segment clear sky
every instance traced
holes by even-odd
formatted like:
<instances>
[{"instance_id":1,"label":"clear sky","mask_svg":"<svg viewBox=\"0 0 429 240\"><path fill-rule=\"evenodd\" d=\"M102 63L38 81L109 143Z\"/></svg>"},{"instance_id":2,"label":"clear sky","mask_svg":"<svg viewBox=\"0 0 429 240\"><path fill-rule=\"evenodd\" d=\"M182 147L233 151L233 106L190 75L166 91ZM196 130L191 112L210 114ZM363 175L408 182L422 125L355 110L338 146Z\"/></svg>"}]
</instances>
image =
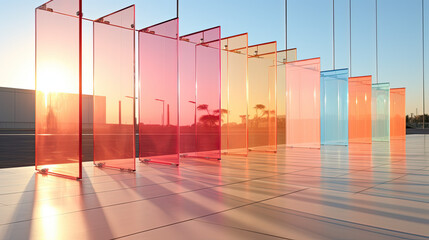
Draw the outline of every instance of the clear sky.
<instances>
[{"instance_id":1,"label":"clear sky","mask_svg":"<svg viewBox=\"0 0 429 240\"><path fill-rule=\"evenodd\" d=\"M422 67L421 0L378 0L378 12L379 82L390 82L392 87L407 87L407 98L406 113L422 113ZM179 8L180 26L180 35L219 25L222 27L222 37L249 32L249 45L277 40L279 50L285 49L285 0L229 0L207 1L181 0ZM34 8L42 4L46 0L20 0L2 2L4 10L0 17L0 86L30 89L34 89ZM288 48L298 48L298 59L321 57L322 70L332 70L332 0L288 0ZM375 77L375 0L352 0L352 76L374 75L373 82L378 81ZM94 19L132 4L136 4L136 28L139 29L172 18L176 16L176 0L171 0L84 0L84 17ZM344 68L349 66L349 29L348 0L335 0L335 18L336 68ZM84 23L84 92L88 93L92 92L92 24ZM426 39L429 39L429 2L426 1L425 8ZM429 112L429 82L426 80L426 112ZM426 60L426 73L429 74L428 61ZM426 46L426 58L429 47Z\"/></svg>"}]
</instances>

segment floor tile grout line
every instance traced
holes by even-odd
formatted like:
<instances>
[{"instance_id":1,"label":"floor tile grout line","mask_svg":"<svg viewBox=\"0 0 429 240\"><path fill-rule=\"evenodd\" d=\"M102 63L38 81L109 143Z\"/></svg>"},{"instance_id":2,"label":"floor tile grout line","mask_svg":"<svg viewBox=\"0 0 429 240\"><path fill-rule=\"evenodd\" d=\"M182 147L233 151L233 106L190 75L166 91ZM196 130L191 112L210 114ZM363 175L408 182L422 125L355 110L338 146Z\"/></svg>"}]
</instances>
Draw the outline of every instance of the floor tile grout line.
<instances>
[{"instance_id":1,"label":"floor tile grout line","mask_svg":"<svg viewBox=\"0 0 429 240\"><path fill-rule=\"evenodd\" d=\"M145 185L140 186L123 188L112 190L103 191L90 193L86 194L82 194L69 196L64 197L52 198L39 201L38 202L48 201L58 199L81 196L87 196L100 193L104 193L118 191L126 189L137 189L145 187L148 187L156 185L162 185L172 183L177 183L183 181L187 181L194 182L192 181L198 182L203 184L207 184L214 185L210 187L214 187L223 186L225 185L220 185L212 184L199 180L193 180L182 178L183 179L178 179L180 180L166 182L156 183ZM282 175L285 174L285 173L276 173L278 174L258 178L252 179L247 179L244 181L236 182L239 183L243 183L248 181L259 180L266 178L269 178ZM19 205L19 203L17 204L4 204L2 205L9 206L14 206ZM125 181L131 179L124 179L126 180L122 180L119 182ZM15 194L17 193L15 193L11 193L7 194L4 195ZM36 192L34 191L24 191L27 192ZM28 203L27 201L23 204ZM230 184L234 184L236 183L232 183ZM51 188L46 188L49 189Z\"/></svg>"},{"instance_id":2,"label":"floor tile grout line","mask_svg":"<svg viewBox=\"0 0 429 240\"><path fill-rule=\"evenodd\" d=\"M265 199L244 204L239 206L224 210L213 213L207 214L199 217L195 217L190 219L184 220L169 224L153 228L133 233L121 236L115 238L113 239L118 239L122 238L127 237L141 233L150 231L178 224L187 222L201 218L203 218L221 213L225 212L244 207L259 203L280 197L281 197L292 194L309 189L307 188L303 189L302 189L294 191L289 193L283 194Z\"/></svg>"},{"instance_id":3,"label":"floor tile grout line","mask_svg":"<svg viewBox=\"0 0 429 240\"><path fill-rule=\"evenodd\" d=\"M365 195L378 197L383 198L395 199L404 201L415 202L427 204L429 204L429 203L427 200L426 202L424 201L414 199L410 199L398 197L383 195L381 195L370 193L361 192L357 194L361 195Z\"/></svg>"},{"instance_id":4,"label":"floor tile grout line","mask_svg":"<svg viewBox=\"0 0 429 240\"><path fill-rule=\"evenodd\" d=\"M145 187L149 187L157 185L163 185L173 183L177 183L183 181L188 181L193 182L187 179L179 179L181 180L165 182L155 183L140 186L132 187L118 188L120 189L102 191L89 193L76 195L67 196L51 198L37 201L32 201L33 203L36 202L42 202L46 201L55 200L73 197L87 196L96 194L113 192L122 190L133 189L137 189ZM20 205L20 203L14 204L7 204L3 203L3 205L8 206L15 206ZM30 202L25 202L21 204L25 204Z\"/></svg>"},{"instance_id":5,"label":"floor tile grout line","mask_svg":"<svg viewBox=\"0 0 429 240\"><path fill-rule=\"evenodd\" d=\"M401 234L411 235L420 237L427 238L427 236L420 235L408 232L399 231L392 229L385 228L373 226L374 225L369 225L355 222L343 220L340 220L332 217L324 216L312 213L308 213L303 211L294 210L296 209L285 208L281 207L284 209L290 211L292 211L307 215L310 215L315 217L329 219L335 221L340 221L345 222L349 224L360 225L368 228L372 228L379 229L387 231L394 232ZM266 203L263 203L266 205L279 208L279 206L274 205ZM200 220L196 220L199 221L208 223L212 223L211 222ZM263 208L266 206L260 206ZM270 201L268 200L263 200L266 201ZM409 239L407 238L402 238L405 239ZM327 221L325 220L324 220L325 222Z\"/></svg>"},{"instance_id":6,"label":"floor tile grout line","mask_svg":"<svg viewBox=\"0 0 429 240\"><path fill-rule=\"evenodd\" d=\"M393 179L391 179L382 183L376 184L375 185L362 190L354 193L352 194L358 194L368 190L376 187L390 182L401 178L404 176L401 176Z\"/></svg>"},{"instance_id":7,"label":"floor tile grout line","mask_svg":"<svg viewBox=\"0 0 429 240\"><path fill-rule=\"evenodd\" d=\"M278 175L273 175L271 176L263 177L256 179L250 179L243 181L225 184L219 185L215 185L194 190L191 190L178 193L173 193L159 196L142 199L131 201L119 203L96 207L84 209L82 210L72 211L63 213L40 217L23 220L12 222L1 224L0 225L0 226L12 224L29 221L45 218L44 217L60 216L79 212L91 211L92 210L104 208L118 206L131 203L141 202L149 200L177 195L189 193L206 190L214 188L227 186L237 184L243 183L270 177L276 176Z\"/></svg>"}]
</instances>

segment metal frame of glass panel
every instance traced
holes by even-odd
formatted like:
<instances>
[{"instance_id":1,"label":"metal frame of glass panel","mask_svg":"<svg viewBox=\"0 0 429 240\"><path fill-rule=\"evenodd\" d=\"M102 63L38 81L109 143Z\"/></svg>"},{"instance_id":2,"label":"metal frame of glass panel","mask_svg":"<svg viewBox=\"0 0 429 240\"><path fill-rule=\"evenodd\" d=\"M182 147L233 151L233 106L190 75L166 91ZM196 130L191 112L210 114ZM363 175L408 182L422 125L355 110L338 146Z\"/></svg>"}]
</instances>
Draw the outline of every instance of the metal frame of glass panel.
<instances>
[{"instance_id":1,"label":"metal frame of glass panel","mask_svg":"<svg viewBox=\"0 0 429 240\"><path fill-rule=\"evenodd\" d=\"M286 63L286 147L320 148L320 58L315 58L313 59L309 59Z\"/></svg>"},{"instance_id":2,"label":"metal frame of glass panel","mask_svg":"<svg viewBox=\"0 0 429 240\"><path fill-rule=\"evenodd\" d=\"M372 141L390 141L390 83L373 83L372 86L372 105L371 109L372 127Z\"/></svg>"},{"instance_id":3,"label":"metal frame of glass panel","mask_svg":"<svg viewBox=\"0 0 429 240\"><path fill-rule=\"evenodd\" d=\"M286 73L285 71L286 63L289 62L297 61L297 49L296 48L292 49L282 50L277 52L277 87L276 85L277 93L276 92L277 100L277 145L284 144L286 143L286 135L285 137L286 129Z\"/></svg>"},{"instance_id":4,"label":"metal frame of glass panel","mask_svg":"<svg viewBox=\"0 0 429 240\"><path fill-rule=\"evenodd\" d=\"M248 100L248 146L250 151L257 151L277 153L277 99L276 95L277 75L277 41L250 46L248 48Z\"/></svg>"},{"instance_id":5,"label":"metal frame of glass panel","mask_svg":"<svg viewBox=\"0 0 429 240\"><path fill-rule=\"evenodd\" d=\"M221 133L221 142L222 154L227 154L247 156L248 152L248 112L248 80L247 76L248 68L248 33L228 37L221 39L221 57L222 61L221 72L222 77L221 88L221 116L222 120Z\"/></svg>"},{"instance_id":6,"label":"metal frame of glass panel","mask_svg":"<svg viewBox=\"0 0 429 240\"><path fill-rule=\"evenodd\" d=\"M188 158L194 158L215 159L220 160L221 156L221 69L220 26L181 36L179 45L180 51L179 65L180 85L180 134L181 142L180 147L181 157Z\"/></svg>"},{"instance_id":7,"label":"metal frame of glass panel","mask_svg":"<svg viewBox=\"0 0 429 240\"><path fill-rule=\"evenodd\" d=\"M350 77L348 89L349 89L349 115L348 119L349 123L349 143L371 143L372 141L371 101L372 91L372 76L360 76L358 77Z\"/></svg>"},{"instance_id":8,"label":"metal frame of glass panel","mask_svg":"<svg viewBox=\"0 0 429 240\"><path fill-rule=\"evenodd\" d=\"M138 31L139 39L139 147L139 157L140 161L175 165L179 166L179 89L178 66L178 48L179 44L178 31L178 18L174 18Z\"/></svg>"},{"instance_id":9,"label":"metal frame of glass panel","mask_svg":"<svg viewBox=\"0 0 429 240\"><path fill-rule=\"evenodd\" d=\"M35 35L35 51L36 58L35 75L35 168L39 172L77 179L82 179L82 0L52 0L35 9L36 30Z\"/></svg>"},{"instance_id":10,"label":"metal frame of glass panel","mask_svg":"<svg viewBox=\"0 0 429 240\"><path fill-rule=\"evenodd\" d=\"M347 68L345 69L340 69L321 72L320 88L321 120L321 145L348 145L348 80L349 72Z\"/></svg>"},{"instance_id":11,"label":"metal frame of glass panel","mask_svg":"<svg viewBox=\"0 0 429 240\"><path fill-rule=\"evenodd\" d=\"M93 54L94 58L93 103L93 129L94 143L93 160L95 165L101 167L108 167L121 169L135 171L135 28L135 6L133 5L100 18L93 22Z\"/></svg>"},{"instance_id":12,"label":"metal frame of glass panel","mask_svg":"<svg viewBox=\"0 0 429 240\"><path fill-rule=\"evenodd\" d=\"M406 88L391 88L390 91L390 139L406 139L406 117L405 119L406 113L405 114Z\"/></svg>"}]
</instances>

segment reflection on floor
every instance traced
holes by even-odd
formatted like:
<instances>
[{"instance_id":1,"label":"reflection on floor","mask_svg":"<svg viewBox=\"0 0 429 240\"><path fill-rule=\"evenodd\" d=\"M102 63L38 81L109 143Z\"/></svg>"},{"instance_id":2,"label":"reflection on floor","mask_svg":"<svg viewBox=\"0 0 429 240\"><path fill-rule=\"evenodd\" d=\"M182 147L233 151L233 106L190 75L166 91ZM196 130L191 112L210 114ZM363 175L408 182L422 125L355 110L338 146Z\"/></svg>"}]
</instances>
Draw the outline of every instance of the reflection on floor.
<instances>
[{"instance_id":1,"label":"reflection on floor","mask_svg":"<svg viewBox=\"0 0 429 240\"><path fill-rule=\"evenodd\" d=\"M198 159L185 161L179 168L163 165L147 165L139 163L136 174L92 167L92 163L85 163L83 181L77 181L35 174L32 167L0 169L0 239L105 239L114 238L139 239L424 239L429 237L429 136L413 135L407 137L407 141L394 141L390 143L354 144L347 147L325 146L321 150L311 149L285 148L280 146L277 154L251 152L247 158L231 156L224 157L221 162Z\"/></svg>"}]
</instances>

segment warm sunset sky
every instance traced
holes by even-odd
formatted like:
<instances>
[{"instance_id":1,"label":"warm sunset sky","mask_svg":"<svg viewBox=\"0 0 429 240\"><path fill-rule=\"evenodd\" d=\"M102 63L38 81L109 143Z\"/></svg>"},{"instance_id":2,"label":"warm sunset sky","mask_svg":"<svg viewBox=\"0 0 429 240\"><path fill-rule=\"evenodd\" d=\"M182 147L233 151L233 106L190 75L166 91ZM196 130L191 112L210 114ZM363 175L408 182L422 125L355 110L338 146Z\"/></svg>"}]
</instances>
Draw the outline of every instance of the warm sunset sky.
<instances>
[{"instance_id":1,"label":"warm sunset sky","mask_svg":"<svg viewBox=\"0 0 429 240\"><path fill-rule=\"evenodd\" d=\"M421 0L378 0L379 24L379 82L391 82L391 87L407 87L406 112L422 113L422 67ZM180 35L219 25L222 27L222 37L245 32L249 32L249 45L277 40L279 50L285 47L284 0L233 0L205 1L184 0L180 2ZM21 0L17 1L7 1L2 4L5 10L0 16L0 86L34 89L34 8L45 2L44 0ZM298 59L321 57L323 71L332 69L332 0L288 0L288 48L298 48ZM375 75L375 0L352 0L352 76L365 75ZM84 0L84 17L94 19L132 4L136 4L136 28L139 29L176 16L176 0L120 0ZM349 31L348 0L335 0L336 28L336 68L349 67ZM84 93L92 93L92 24L84 23ZM426 26L429 27L429 1L425 6ZM429 81L426 81L426 95L429 95ZM427 113L429 109L429 96L426 97ZM429 39L429 28L426 32L426 39ZM429 69L426 63L426 73L429 74Z\"/></svg>"}]
</instances>

